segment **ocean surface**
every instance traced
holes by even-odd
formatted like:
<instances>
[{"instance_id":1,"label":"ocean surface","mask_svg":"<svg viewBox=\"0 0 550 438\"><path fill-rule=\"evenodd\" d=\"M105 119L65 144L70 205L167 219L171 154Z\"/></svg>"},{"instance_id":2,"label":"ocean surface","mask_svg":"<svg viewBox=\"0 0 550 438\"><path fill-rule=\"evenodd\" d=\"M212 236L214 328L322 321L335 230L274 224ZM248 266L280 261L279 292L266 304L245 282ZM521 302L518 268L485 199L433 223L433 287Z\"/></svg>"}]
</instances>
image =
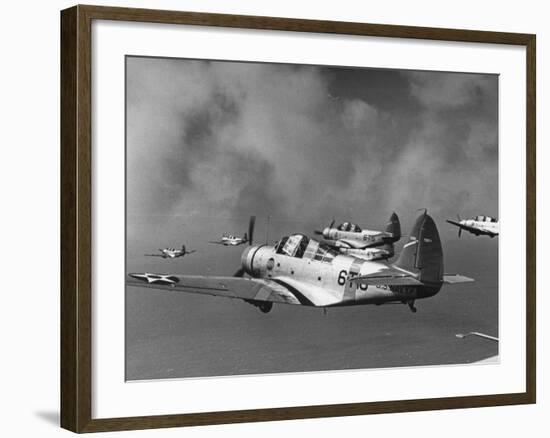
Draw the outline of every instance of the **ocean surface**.
<instances>
[{"instance_id":1,"label":"ocean surface","mask_svg":"<svg viewBox=\"0 0 550 438\"><path fill-rule=\"evenodd\" d=\"M475 283L444 287L435 297L416 301L418 311L415 315L405 305L359 306L328 309L327 314L321 309L289 305L275 305L270 313L264 314L244 301L134 287L126 287L126 380L197 377L417 366L470 363L498 355L498 343L472 336L460 340L455 334L477 331L498 337L498 239L465 235L460 240L448 226L442 234L446 273L458 273L475 278ZM144 272L229 275L237 268L243 247L230 248L198 244L199 254L173 260L142 256L157 249L129 243L127 249L127 272Z\"/></svg>"}]
</instances>

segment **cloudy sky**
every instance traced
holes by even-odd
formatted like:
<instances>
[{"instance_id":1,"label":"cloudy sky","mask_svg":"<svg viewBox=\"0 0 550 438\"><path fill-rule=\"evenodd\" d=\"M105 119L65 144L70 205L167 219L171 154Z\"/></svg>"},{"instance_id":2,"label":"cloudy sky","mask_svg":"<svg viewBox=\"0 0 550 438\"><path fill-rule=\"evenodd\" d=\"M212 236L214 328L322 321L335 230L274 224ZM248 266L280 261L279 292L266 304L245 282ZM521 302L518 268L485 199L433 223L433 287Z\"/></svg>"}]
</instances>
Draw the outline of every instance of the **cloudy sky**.
<instances>
[{"instance_id":1,"label":"cloudy sky","mask_svg":"<svg viewBox=\"0 0 550 438\"><path fill-rule=\"evenodd\" d=\"M392 210L404 215L426 206L434 216L448 216L481 214L498 215L498 168L497 107L498 77L489 75L367 69L131 57L127 61L127 194L128 230L130 239L137 238L131 222L162 215L179 217L182 223L199 222L201 218L243 218L251 214L272 216L275 222L324 223L330 218L351 219L362 224L383 224Z\"/></svg>"}]
</instances>

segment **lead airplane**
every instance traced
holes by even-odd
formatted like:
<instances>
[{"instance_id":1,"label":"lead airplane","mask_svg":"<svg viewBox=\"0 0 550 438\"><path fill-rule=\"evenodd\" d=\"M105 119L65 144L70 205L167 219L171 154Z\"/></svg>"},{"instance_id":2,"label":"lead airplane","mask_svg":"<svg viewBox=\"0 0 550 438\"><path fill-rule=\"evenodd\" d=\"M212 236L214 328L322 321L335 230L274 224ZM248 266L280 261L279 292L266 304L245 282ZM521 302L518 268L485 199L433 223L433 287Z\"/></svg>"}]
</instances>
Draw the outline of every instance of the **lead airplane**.
<instances>
[{"instance_id":1,"label":"lead airplane","mask_svg":"<svg viewBox=\"0 0 550 438\"><path fill-rule=\"evenodd\" d=\"M145 256L155 257L170 258L176 258L183 257L187 254L191 254L197 251L195 250L187 250L185 245L182 245L181 249L169 248L159 248L160 253L156 254L145 254Z\"/></svg>"},{"instance_id":2,"label":"lead airplane","mask_svg":"<svg viewBox=\"0 0 550 438\"><path fill-rule=\"evenodd\" d=\"M394 243L401 239L401 230L399 218L395 212L393 212L387 224L385 231L379 231L363 229L356 224L349 222L345 222L334 228L334 219L330 225L322 230L314 230L315 234L323 236L328 244L335 247L340 253L353 256L370 261L385 260L394 256Z\"/></svg>"},{"instance_id":3,"label":"lead airplane","mask_svg":"<svg viewBox=\"0 0 550 438\"><path fill-rule=\"evenodd\" d=\"M264 313L268 313L274 304L289 304L311 306L322 308L372 304L401 303L406 304L416 313L415 300L432 297L438 293L444 284L451 284L469 282L474 280L458 275L445 275L443 265L443 253L438 230L432 218L426 212L418 217L397 261L392 264L368 261L340 253L332 247L300 234L294 234L283 238L273 246L265 245L252 245L253 225L250 230L249 246L242 253L241 266L233 276L210 276L138 273L128 273L127 285L165 290L212 295L240 299L259 308Z\"/></svg>"},{"instance_id":4,"label":"lead airplane","mask_svg":"<svg viewBox=\"0 0 550 438\"><path fill-rule=\"evenodd\" d=\"M458 227L459 227L458 233L458 237L461 237L462 230L467 231L477 236L482 235L487 235L493 238L499 235L499 222L496 218L488 216L479 215L475 217L467 219L461 219L459 215L457 215L458 221L451 220L447 220L447 222Z\"/></svg>"}]
</instances>

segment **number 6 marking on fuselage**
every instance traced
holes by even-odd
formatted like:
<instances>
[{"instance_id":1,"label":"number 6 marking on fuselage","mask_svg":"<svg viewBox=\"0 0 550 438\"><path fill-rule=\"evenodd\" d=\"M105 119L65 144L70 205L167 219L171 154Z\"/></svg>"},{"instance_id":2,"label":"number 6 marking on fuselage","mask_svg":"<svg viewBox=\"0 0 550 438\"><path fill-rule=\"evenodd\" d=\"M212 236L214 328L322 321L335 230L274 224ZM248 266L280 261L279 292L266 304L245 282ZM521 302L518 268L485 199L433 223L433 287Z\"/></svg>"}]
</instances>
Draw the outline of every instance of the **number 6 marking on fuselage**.
<instances>
[{"instance_id":1,"label":"number 6 marking on fuselage","mask_svg":"<svg viewBox=\"0 0 550 438\"><path fill-rule=\"evenodd\" d=\"M345 270L341 270L339 273L337 281L339 286L343 286L345 285L347 280L348 280L348 272ZM364 291L368 290L368 286L367 284L363 284L356 282L356 288L358 288ZM349 276L352 278L358 275L353 273ZM352 282L350 280L350 287Z\"/></svg>"}]
</instances>

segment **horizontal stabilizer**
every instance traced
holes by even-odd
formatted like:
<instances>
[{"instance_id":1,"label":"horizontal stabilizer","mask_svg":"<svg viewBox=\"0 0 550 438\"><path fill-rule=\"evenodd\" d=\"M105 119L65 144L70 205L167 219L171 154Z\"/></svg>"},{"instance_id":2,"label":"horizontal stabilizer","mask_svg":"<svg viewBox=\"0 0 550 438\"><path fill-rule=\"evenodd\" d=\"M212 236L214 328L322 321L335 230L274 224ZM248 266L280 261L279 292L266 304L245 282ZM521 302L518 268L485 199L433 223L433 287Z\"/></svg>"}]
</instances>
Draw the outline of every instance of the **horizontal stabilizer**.
<instances>
[{"instance_id":1,"label":"horizontal stabilizer","mask_svg":"<svg viewBox=\"0 0 550 438\"><path fill-rule=\"evenodd\" d=\"M474 279L464 276L456 274L445 274L443 277L443 282L446 284L455 284L472 282L476 281Z\"/></svg>"},{"instance_id":2,"label":"horizontal stabilizer","mask_svg":"<svg viewBox=\"0 0 550 438\"><path fill-rule=\"evenodd\" d=\"M424 284L411 274L399 273L389 273L385 274L374 274L351 278L350 281L360 283L358 284L373 285L404 286L420 286ZM448 274L443 276L443 284L456 284L474 282L474 279L464 276L456 274Z\"/></svg>"},{"instance_id":3,"label":"horizontal stabilizer","mask_svg":"<svg viewBox=\"0 0 550 438\"><path fill-rule=\"evenodd\" d=\"M382 272L350 278L350 281L366 285L378 285L401 286L421 286L423 283L416 278L411 274L404 273L397 270L388 270Z\"/></svg>"}]
</instances>

